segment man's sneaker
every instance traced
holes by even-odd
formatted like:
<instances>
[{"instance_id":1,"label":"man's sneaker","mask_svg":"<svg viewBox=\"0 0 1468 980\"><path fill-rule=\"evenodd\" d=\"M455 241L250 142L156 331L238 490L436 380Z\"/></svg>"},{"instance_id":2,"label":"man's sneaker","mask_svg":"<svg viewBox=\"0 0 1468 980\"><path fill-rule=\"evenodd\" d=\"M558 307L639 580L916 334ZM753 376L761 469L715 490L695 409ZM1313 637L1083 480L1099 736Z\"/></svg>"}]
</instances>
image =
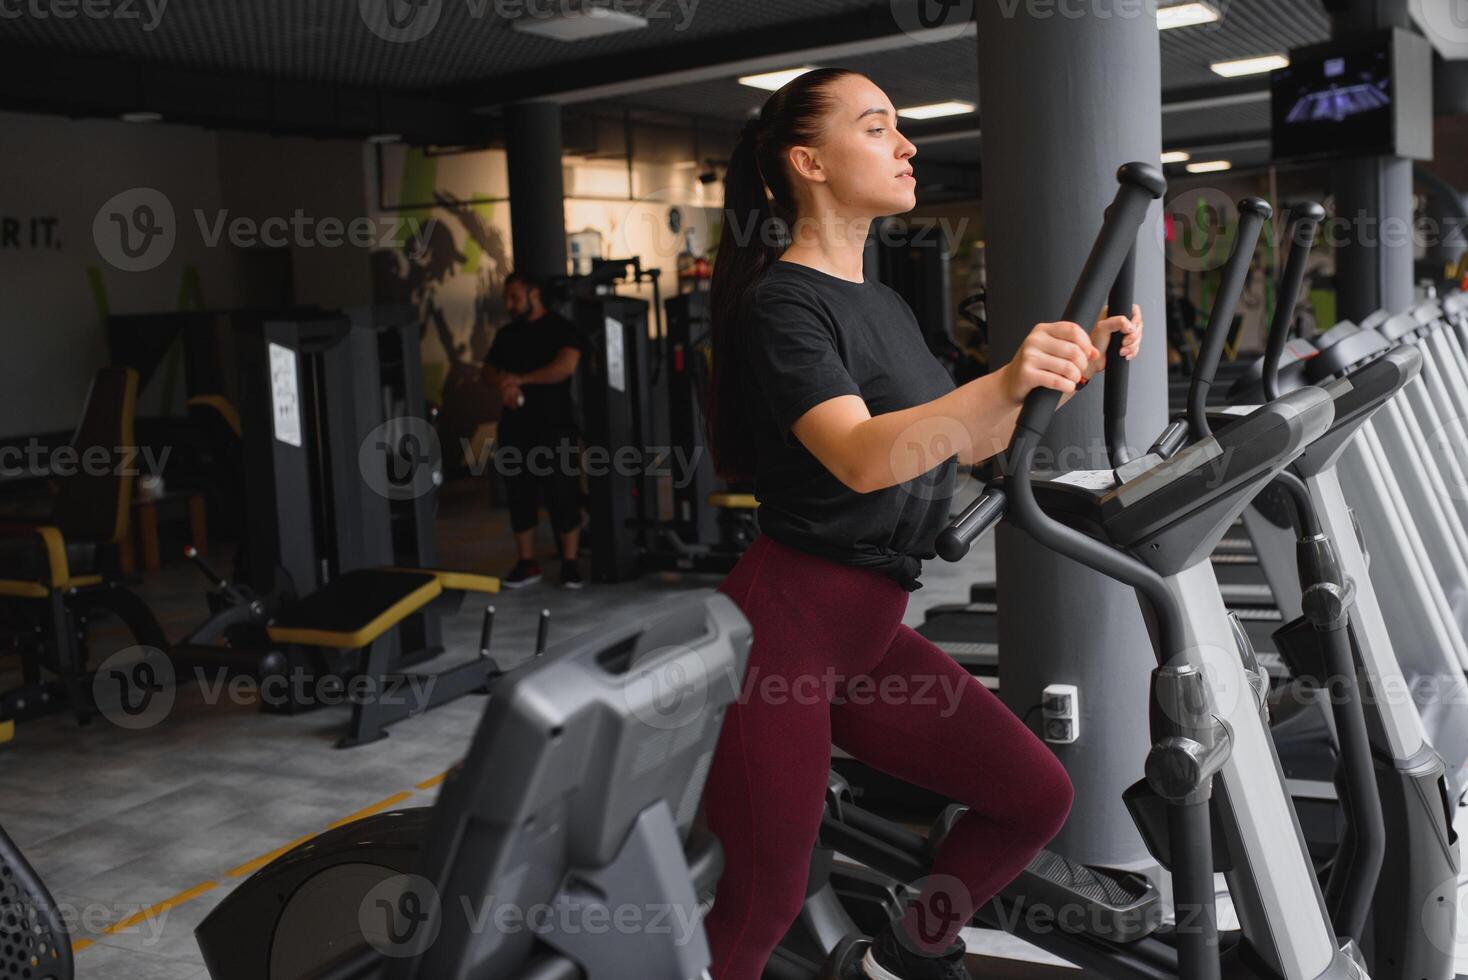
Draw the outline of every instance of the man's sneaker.
<instances>
[{"instance_id":1,"label":"man's sneaker","mask_svg":"<svg viewBox=\"0 0 1468 980\"><path fill-rule=\"evenodd\" d=\"M573 560L564 560L562 564L560 581L563 588L570 589L579 589L583 587L584 583L582 579L577 561Z\"/></svg>"},{"instance_id":2,"label":"man's sneaker","mask_svg":"<svg viewBox=\"0 0 1468 980\"><path fill-rule=\"evenodd\" d=\"M960 940L941 955L927 956L913 950L899 939L900 925L892 924L878 934L864 957L862 965L867 980L973 980L964 965L965 947Z\"/></svg>"},{"instance_id":3,"label":"man's sneaker","mask_svg":"<svg viewBox=\"0 0 1468 980\"><path fill-rule=\"evenodd\" d=\"M542 574L540 567L534 560L519 560L507 576L501 580L501 585L506 588L513 589L535 584L541 580Z\"/></svg>"}]
</instances>

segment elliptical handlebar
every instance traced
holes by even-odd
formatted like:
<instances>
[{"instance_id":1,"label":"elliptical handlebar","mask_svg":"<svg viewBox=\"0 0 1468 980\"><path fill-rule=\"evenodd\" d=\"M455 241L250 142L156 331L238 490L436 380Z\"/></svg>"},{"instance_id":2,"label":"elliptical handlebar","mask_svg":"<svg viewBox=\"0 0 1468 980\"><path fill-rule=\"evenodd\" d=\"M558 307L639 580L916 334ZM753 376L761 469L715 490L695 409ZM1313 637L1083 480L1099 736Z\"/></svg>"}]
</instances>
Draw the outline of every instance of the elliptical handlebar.
<instances>
[{"instance_id":1,"label":"elliptical handlebar","mask_svg":"<svg viewBox=\"0 0 1468 980\"><path fill-rule=\"evenodd\" d=\"M1130 362L1120 355L1124 338L1121 333L1111 335L1105 355L1103 420L1104 432L1109 458L1114 469L1134 458L1126 442L1125 425L1127 408ZM1134 303L1135 281L1135 244L1126 255L1108 298L1108 315L1130 317Z\"/></svg>"},{"instance_id":2,"label":"elliptical handlebar","mask_svg":"<svg viewBox=\"0 0 1468 980\"><path fill-rule=\"evenodd\" d=\"M1274 401L1281 395L1278 386L1279 366L1291 331L1294 310L1302 287L1308 258L1325 211L1321 205L1310 200L1292 208L1287 236L1291 246L1280 280L1276 304L1269 331L1262 381L1266 401Z\"/></svg>"},{"instance_id":3,"label":"elliptical handlebar","mask_svg":"<svg viewBox=\"0 0 1468 980\"><path fill-rule=\"evenodd\" d=\"M1170 422L1158 437L1149 451L1163 459L1170 458L1187 443L1191 431L1188 422L1182 418L1176 418Z\"/></svg>"},{"instance_id":4,"label":"elliptical handlebar","mask_svg":"<svg viewBox=\"0 0 1468 980\"><path fill-rule=\"evenodd\" d=\"M1167 184L1156 166L1134 162L1123 165L1117 173L1118 190L1104 217L1103 224L1065 308L1062 319L1073 322L1092 317L1100 309L1108 288L1112 286L1133 248L1138 231L1153 200L1161 197ZM1030 462L1059 405L1060 391L1036 387L1024 401L1006 457L1006 471L1012 483L1028 483ZM971 544L1002 515L1003 501L997 515L993 513L996 503L987 490L937 537L937 553L947 561L958 561L967 553Z\"/></svg>"},{"instance_id":5,"label":"elliptical handlebar","mask_svg":"<svg viewBox=\"0 0 1468 980\"><path fill-rule=\"evenodd\" d=\"M1211 430L1207 418L1207 400L1216 375L1223 348L1231 328L1237 303L1242 291L1263 224L1272 216L1273 210L1266 201L1254 197L1246 197L1237 202L1238 224L1233 250L1226 261L1188 393L1188 418L1191 438L1196 440L1211 435Z\"/></svg>"},{"instance_id":6,"label":"elliptical handlebar","mask_svg":"<svg viewBox=\"0 0 1468 980\"><path fill-rule=\"evenodd\" d=\"M1134 243L1148 206L1165 191L1166 183L1157 167L1145 163L1133 162L1122 166L1116 175L1120 185L1112 203L1106 212L1102 227L1063 313L1061 320L1072 322L1090 321L1100 309L1107 291L1112 285ZM1061 393L1052 389L1037 388L1029 393L1022 407L1009 453L1012 458L1016 448L1028 444L1031 451L1044 436L1059 405Z\"/></svg>"},{"instance_id":7,"label":"elliptical handlebar","mask_svg":"<svg viewBox=\"0 0 1468 980\"><path fill-rule=\"evenodd\" d=\"M956 518L950 524L937 538L936 547L938 554L947 561L956 562L965 556L972 542L982 537L1004 516L1007 499L1003 491L993 487L986 487L977 499Z\"/></svg>"}]
</instances>

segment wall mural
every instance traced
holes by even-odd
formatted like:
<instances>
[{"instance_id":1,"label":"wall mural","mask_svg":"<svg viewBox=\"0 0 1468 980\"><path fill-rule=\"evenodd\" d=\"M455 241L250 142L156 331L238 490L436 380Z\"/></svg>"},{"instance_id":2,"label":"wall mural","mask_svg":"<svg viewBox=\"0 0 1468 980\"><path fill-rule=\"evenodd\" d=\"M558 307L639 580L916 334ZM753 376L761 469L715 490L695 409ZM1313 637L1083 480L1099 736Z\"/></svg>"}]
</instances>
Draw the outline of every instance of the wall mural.
<instances>
[{"instance_id":1,"label":"wall mural","mask_svg":"<svg viewBox=\"0 0 1468 980\"><path fill-rule=\"evenodd\" d=\"M505 279L513 268L504 151L434 154L405 147L386 147L378 152L379 216L391 215L404 230L393 246L372 252L372 277L375 303L412 303L420 310L426 397L439 407L439 430L445 446L466 447L467 462L480 461L499 411L499 403L479 371L497 328L506 320L501 296ZM564 216L569 252L586 262L594 251L601 257L641 257L645 269L658 269L663 298L705 280L717 239L722 185L703 179L692 165L636 164L632 178L639 195L627 195L628 170L622 161L588 161L566 164ZM651 288L620 287L619 292L651 300ZM455 453L446 451L446 466L466 463Z\"/></svg>"},{"instance_id":2,"label":"wall mural","mask_svg":"<svg viewBox=\"0 0 1468 980\"><path fill-rule=\"evenodd\" d=\"M421 233L372 252L372 278L375 303L411 303L419 308L426 398L439 409L439 430L446 446L468 446L473 453L492 435L492 423L498 418L498 402L479 370L496 328L504 319L502 296L504 280L511 270L507 208L481 200L493 195L451 185L467 183L462 178L495 170L484 154L474 154L480 165L470 170L464 166L467 157L435 157L414 149L397 155L400 176L394 193L384 179L384 201L405 217L417 217ZM446 464L453 467L464 462L457 454L447 453ZM454 166L440 167L442 161L453 161Z\"/></svg>"}]
</instances>

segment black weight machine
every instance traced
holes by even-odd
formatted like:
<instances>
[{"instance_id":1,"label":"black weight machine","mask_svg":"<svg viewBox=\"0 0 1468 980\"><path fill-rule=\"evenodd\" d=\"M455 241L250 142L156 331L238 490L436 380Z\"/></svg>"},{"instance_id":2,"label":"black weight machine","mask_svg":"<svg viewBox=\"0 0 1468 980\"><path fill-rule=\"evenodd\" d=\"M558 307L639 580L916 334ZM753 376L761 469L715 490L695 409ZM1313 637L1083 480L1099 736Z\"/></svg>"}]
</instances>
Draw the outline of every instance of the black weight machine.
<instances>
[{"instance_id":1,"label":"black weight machine","mask_svg":"<svg viewBox=\"0 0 1468 980\"><path fill-rule=\"evenodd\" d=\"M492 665L483 654L433 674L410 675L404 669L443 653L440 617L457 611L466 595L498 592L497 579L435 568L433 524L442 465L423 411L416 311L410 307L364 307L297 318L245 317L236 322L235 353L240 372L241 457L245 476L244 534L234 582L224 578L194 553L189 555L213 584L209 618L171 651L177 668L246 674L281 694L261 701L262 709L290 713L317 706L325 697L301 698L303 689L337 696L354 677L371 681L371 690L353 701L353 719L341 747L383 738L385 725L484 687ZM383 694L428 680L426 703L415 706Z\"/></svg>"},{"instance_id":2,"label":"black weight machine","mask_svg":"<svg viewBox=\"0 0 1468 980\"><path fill-rule=\"evenodd\" d=\"M593 261L591 274L556 281L561 307L586 339L578 389L586 446L606 460L584 459L590 523L587 543L593 581L618 582L656 571L726 574L755 535L754 496L744 488L725 486L717 477L704 442L702 402L708 379L710 314L707 292L682 293L662 302L658 269L643 269L639 258ZM617 284L644 285L652 287L652 302L616 293Z\"/></svg>"},{"instance_id":3,"label":"black weight machine","mask_svg":"<svg viewBox=\"0 0 1468 980\"><path fill-rule=\"evenodd\" d=\"M988 365L973 351L955 340L955 305L952 298L951 257L946 239L936 226L899 227L874 225L864 256L864 273L891 288L902 297L913 311L929 349L960 385L985 373ZM976 309L984 303L984 293L980 292L964 298L957 305L957 316L969 324L982 344L987 345L987 322Z\"/></svg>"}]
</instances>

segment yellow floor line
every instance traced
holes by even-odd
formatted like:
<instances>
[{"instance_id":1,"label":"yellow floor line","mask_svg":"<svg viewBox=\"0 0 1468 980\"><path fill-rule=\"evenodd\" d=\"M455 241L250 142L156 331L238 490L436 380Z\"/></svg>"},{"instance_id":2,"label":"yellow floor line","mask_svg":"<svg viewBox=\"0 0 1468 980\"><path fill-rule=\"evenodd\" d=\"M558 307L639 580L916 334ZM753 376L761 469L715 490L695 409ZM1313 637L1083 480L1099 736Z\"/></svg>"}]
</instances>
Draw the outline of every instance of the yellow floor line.
<instances>
[{"instance_id":1,"label":"yellow floor line","mask_svg":"<svg viewBox=\"0 0 1468 980\"><path fill-rule=\"evenodd\" d=\"M412 794L405 791L396 794L333 823L328 825L327 830L333 830L388 809L410 798Z\"/></svg>"},{"instance_id":2,"label":"yellow floor line","mask_svg":"<svg viewBox=\"0 0 1468 980\"><path fill-rule=\"evenodd\" d=\"M446 771L421 783L416 784L416 788L421 791L426 791L436 787L444 781L450 772Z\"/></svg>"},{"instance_id":3,"label":"yellow floor line","mask_svg":"<svg viewBox=\"0 0 1468 980\"><path fill-rule=\"evenodd\" d=\"M103 929L101 935L112 935L126 930L150 917L185 904L218 887L217 882L209 881L189 889ZM237 878L252 873L288 851L318 836L311 833L226 872L224 877ZM414 793L402 791L328 825L326 830L332 830L383 811L411 798ZM421 790L430 789L442 782L447 776L446 772L415 785ZM96 944L91 939L79 939L72 943L72 953L78 953Z\"/></svg>"},{"instance_id":4,"label":"yellow floor line","mask_svg":"<svg viewBox=\"0 0 1468 980\"><path fill-rule=\"evenodd\" d=\"M197 886L132 915L103 930L103 935L116 934L142 922L151 917L184 904L217 887L217 883L210 881Z\"/></svg>"},{"instance_id":5,"label":"yellow floor line","mask_svg":"<svg viewBox=\"0 0 1468 980\"><path fill-rule=\"evenodd\" d=\"M313 833L286 844L268 853L259 856L237 867L225 872L225 876L231 878L241 877L250 874L274 860L288 851L313 839L318 835Z\"/></svg>"}]
</instances>

